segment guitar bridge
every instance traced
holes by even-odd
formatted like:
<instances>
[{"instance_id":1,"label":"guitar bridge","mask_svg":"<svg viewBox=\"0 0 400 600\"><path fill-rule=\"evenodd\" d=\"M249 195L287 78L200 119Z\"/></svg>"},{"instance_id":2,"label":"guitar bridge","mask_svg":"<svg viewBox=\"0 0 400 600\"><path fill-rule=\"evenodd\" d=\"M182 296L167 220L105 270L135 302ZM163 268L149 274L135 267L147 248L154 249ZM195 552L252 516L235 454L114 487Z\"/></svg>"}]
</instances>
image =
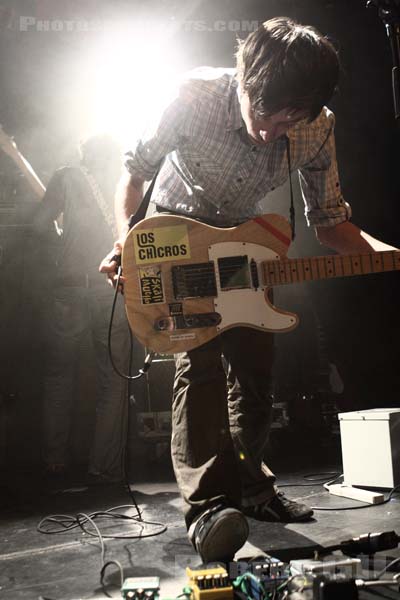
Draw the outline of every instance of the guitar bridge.
<instances>
[{"instance_id":1,"label":"guitar bridge","mask_svg":"<svg viewBox=\"0 0 400 600\"><path fill-rule=\"evenodd\" d=\"M162 317L156 320L154 324L154 329L157 331L170 331L199 328L212 327L217 326L221 321L221 314L214 312L212 313L188 314L182 314L166 317Z\"/></svg>"}]
</instances>

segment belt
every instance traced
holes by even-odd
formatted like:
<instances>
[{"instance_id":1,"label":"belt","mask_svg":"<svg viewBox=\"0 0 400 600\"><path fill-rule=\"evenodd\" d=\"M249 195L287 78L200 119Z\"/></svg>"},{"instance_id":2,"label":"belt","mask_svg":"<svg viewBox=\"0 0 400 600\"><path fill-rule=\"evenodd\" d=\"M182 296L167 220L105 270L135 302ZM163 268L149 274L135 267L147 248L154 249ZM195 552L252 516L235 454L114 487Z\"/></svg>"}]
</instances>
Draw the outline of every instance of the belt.
<instances>
[{"instance_id":1,"label":"belt","mask_svg":"<svg viewBox=\"0 0 400 600\"><path fill-rule=\"evenodd\" d=\"M237 226L243 223L244 221L237 222L233 224L226 225L222 225L218 223L216 223L211 219L201 217L197 217L193 215L187 215L167 208L156 204L155 206L156 212L161 213L165 213L182 217L186 217L215 227L224 228L228 228L232 227Z\"/></svg>"}]
</instances>

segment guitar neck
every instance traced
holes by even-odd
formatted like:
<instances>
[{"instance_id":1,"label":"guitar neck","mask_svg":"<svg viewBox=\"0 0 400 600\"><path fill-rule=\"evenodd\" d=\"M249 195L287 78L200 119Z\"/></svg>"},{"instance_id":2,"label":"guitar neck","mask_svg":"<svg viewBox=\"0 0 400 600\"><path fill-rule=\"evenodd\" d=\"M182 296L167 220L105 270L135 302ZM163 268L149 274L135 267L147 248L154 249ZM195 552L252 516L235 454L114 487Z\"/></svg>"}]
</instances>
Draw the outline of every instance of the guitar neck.
<instances>
[{"instance_id":1,"label":"guitar neck","mask_svg":"<svg viewBox=\"0 0 400 600\"><path fill-rule=\"evenodd\" d=\"M262 265L263 284L268 287L276 285L281 285L341 277L346 277L391 271L400 270L400 251L381 251L351 255L336 255L264 261Z\"/></svg>"}]
</instances>

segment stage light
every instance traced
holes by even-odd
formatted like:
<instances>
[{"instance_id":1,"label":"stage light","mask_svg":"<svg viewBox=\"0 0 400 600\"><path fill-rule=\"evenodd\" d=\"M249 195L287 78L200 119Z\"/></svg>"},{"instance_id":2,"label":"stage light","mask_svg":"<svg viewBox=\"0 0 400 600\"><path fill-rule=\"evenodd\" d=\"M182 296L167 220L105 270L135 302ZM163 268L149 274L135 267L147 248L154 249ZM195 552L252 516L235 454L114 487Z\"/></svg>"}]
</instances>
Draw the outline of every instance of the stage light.
<instances>
[{"instance_id":1,"label":"stage light","mask_svg":"<svg viewBox=\"0 0 400 600\"><path fill-rule=\"evenodd\" d=\"M178 56L178 49L174 47L173 40L164 30L153 27L151 33L145 35L136 29L128 34L120 35L108 35L98 47L93 51L90 59L92 80L90 126L92 132L107 132L115 136L126 147L130 146L140 133L145 125L173 95L178 74L186 69L183 62Z\"/></svg>"}]
</instances>

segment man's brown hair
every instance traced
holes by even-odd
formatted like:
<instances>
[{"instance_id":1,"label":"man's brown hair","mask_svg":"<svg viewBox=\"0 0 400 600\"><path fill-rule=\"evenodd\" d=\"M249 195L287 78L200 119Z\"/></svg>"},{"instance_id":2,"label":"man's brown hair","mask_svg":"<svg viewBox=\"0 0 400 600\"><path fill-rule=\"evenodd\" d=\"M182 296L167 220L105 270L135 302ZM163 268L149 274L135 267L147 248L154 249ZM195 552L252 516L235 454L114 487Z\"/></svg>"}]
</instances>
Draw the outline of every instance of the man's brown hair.
<instances>
[{"instance_id":1,"label":"man's brown hair","mask_svg":"<svg viewBox=\"0 0 400 600\"><path fill-rule=\"evenodd\" d=\"M286 108L305 111L311 121L317 117L323 107L331 98L337 85L339 73L339 62L336 50L330 41L313 27L302 25L286 17L278 17L265 22L244 40L240 40L236 55L237 63L237 77L243 92L247 93L253 110L261 117L274 113Z\"/></svg>"}]
</instances>

